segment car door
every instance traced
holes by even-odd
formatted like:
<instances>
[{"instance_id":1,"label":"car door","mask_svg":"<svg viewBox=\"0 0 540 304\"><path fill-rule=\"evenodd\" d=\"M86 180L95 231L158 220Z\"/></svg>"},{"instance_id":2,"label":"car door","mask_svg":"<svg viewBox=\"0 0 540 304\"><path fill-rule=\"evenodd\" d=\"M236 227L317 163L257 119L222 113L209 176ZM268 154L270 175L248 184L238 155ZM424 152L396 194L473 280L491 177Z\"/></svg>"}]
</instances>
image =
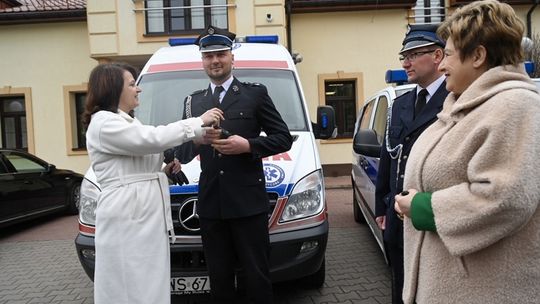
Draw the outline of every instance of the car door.
<instances>
[{"instance_id":1,"label":"car door","mask_svg":"<svg viewBox=\"0 0 540 304\"><path fill-rule=\"evenodd\" d=\"M5 173L0 173L0 224L5 222L12 221L61 208L64 200L64 189L56 186L49 174L50 168L45 164L23 153L10 151L2 153L2 160Z\"/></svg>"},{"instance_id":2,"label":"car door","mask_svg":"<svg viewBox=\"0 0 540 304\"><path fill-rule=\"evenodd\" d=\"M366 221L373 233L384 254L383 236L382 231L379 229L375 221L375 194L376 182L378 170L380 149L385 135L388 107L390 95L386 90L381 92L366 103L356 125L354 140L353 164L352 167L354 204L358 204L358 208L360 208L365 216ZM355 146L361 142L367 146L372 146L372 149L357 149ZM355 220L358 220L355 214Z\"/></svg>"},{"instance_id":3,"label":"car door","mask_svg":"<svg viewBox=\"0 0 540 304\"><path fill-rule=\"evenodd\" d=\"M372 216L375 214L375 188L379 162L379 156L371 156L363 154L355 153L355 157L353 167L353 174L355 174L355 185L362 197ZM378 146L382 145L385 133L389 96L385 93L377 96L368 102L365 107L357 125L357 135L360 130L371 130L375 135Z\"/></svg>"}]
</instances>

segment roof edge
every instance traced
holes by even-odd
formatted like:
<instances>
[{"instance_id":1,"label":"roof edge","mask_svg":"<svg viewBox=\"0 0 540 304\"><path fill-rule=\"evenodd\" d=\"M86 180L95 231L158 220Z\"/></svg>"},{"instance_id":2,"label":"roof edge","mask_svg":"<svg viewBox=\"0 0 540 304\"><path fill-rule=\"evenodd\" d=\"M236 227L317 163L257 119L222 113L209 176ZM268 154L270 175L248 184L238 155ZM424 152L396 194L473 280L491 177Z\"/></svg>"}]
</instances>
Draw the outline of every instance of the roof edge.
<instances>
[{"instance_id":1,"label":"roof edge","mask_svg":"<svg viewBox=\"0 0 540 304\"><path fill-rule=\"evenodd\" d=\"M46 12L20 12L5 14L0 14L0 25L13 24L40 23L52 22L73 21L83 21L87 19L86 9L79 9L75 10L62 10Z\"/></svg>"}]
</instances>

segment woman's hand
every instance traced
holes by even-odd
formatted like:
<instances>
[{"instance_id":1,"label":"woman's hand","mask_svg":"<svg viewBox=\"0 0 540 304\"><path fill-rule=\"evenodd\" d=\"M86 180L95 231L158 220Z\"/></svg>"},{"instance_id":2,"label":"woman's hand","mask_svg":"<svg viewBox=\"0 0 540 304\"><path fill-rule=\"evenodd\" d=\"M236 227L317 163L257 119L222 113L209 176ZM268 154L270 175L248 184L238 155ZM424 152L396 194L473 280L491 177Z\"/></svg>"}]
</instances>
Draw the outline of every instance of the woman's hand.
<instances>
[{"instance_id":1,"label":"woman's hand","mask_svg":"<svg viewBox=\"0 0 540 304\"><path fill-rule=\"evenodd\" d=\"M171 176L177 173L181 170L181 164L178 159L175 158L163 168L164 173L169 176Z\"/></svg>"},{"instance_id":2,"label":"woman's hand","mask_svg":"<svg viewBox=\"0 0 540 304\"><path fill-rule=\"evenodd\" d=\"M219 121L224 120L223 111L217 108L213 108L203 113L200 117L203 121L203 125L206 126L212 126L214 125L219 126Z\"/></svg>"},{"instance_id":3,"label":"woman's hand","mask_svg":"<svg viewBox=\"0 0 540 304\"><path fill-rule=\"evenodd\" d=\"M403 219L403 215L404 216L410 217L410 211L412 200L414 196L414 195L419 192L415 189L411 189L404 191L399 194L395 196L395 201L394 208L400 218Z\"/></svg>"}]
</instances>

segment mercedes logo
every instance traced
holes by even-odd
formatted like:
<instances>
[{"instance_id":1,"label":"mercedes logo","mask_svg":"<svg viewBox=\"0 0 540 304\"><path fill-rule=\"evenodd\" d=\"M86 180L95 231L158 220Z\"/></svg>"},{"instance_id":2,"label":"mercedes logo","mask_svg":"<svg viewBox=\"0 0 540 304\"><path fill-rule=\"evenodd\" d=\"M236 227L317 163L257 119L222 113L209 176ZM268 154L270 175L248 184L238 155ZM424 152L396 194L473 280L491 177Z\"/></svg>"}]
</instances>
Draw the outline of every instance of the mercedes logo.
<instances>
[{"instance_id":1,"label":"mercedes logo","mask_svg":"<svg viewBox=\"0 0 540 304\"><path fill-rule=\"evenodd\" d=\"M192 232L196 232L200 231L199 217L196 210L197 198L191 198L186 200L179 209L178 216L179 221L183 228L187 230Z\"/></svg>"}]
</instances>

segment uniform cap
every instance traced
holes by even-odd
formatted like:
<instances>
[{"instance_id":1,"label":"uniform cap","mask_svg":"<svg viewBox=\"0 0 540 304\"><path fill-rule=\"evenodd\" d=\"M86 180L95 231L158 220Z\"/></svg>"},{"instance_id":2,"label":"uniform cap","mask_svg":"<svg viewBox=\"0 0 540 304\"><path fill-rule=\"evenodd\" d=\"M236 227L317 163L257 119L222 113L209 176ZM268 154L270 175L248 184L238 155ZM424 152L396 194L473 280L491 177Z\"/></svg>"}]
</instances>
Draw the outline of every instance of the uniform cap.
<instances>
[{"instance_id":1,"label":"uniform cap","mask_svg":"<svg viewBox=\"0 0 540 304\"><path fill-rule=\"evenodd\" d=\"M410 25L407 32L402 44L403 46L399 53L400 54L407 51L414 49L431 45L436 45L445 48L445 42L438 37L436 33L438 26L434 25L423 25Z\"/></svg>"},{"instance_id":2,"label":"uniform cap","mask_svg":"<svg viewBox=\"0 0 540 304\"><path fill-rule=\"evenodd\" d=\"M231 50L236 35L226 30L215 27L216 26L209 25L199 36L194 43L199 46L200 52L209 52L227 50Z\"/></svg>"}]
</instances>

